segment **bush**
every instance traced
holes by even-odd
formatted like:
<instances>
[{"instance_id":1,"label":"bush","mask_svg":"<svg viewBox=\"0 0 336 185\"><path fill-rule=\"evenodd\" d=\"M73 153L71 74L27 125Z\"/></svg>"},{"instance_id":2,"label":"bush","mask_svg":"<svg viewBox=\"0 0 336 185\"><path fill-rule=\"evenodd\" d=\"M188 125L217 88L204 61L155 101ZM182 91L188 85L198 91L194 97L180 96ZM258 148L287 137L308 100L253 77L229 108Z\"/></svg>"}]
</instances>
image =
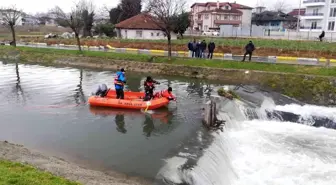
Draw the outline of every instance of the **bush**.
<instances>
[{"instance_id":1,"label":"bush","mask_svg":"<svg viewBox=\"0 0 336 185\"><path fill-rule=\"evenodd\" d=\"M104 34L109 37L112 37L116 35L114 30L115 28L115 26L114 25L110 23L105 23L107 24L99 24L94 27L94 33L100 35Z\"/></svg>"}]
</instances>

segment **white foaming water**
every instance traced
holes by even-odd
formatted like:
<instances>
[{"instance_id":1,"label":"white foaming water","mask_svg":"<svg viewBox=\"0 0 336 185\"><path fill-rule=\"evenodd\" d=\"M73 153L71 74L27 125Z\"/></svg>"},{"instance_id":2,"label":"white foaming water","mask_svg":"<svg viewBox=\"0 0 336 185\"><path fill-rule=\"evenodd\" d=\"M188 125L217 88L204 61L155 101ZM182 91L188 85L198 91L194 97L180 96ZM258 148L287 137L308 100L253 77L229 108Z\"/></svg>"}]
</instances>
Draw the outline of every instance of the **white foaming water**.
<instances>
[{"instance_id":1,"label":"white foaming water","mask_svg":"<svg viewBox=\"0 0 336 185\"><path fill-rule=\"evenodd\" d=\"M167 160L166 171L161 171L160 175L169 180L175 183L187 182L188 184L199 185L267 185L336 185L336 131L332 129L321 128L317 128L301 124L271 120L267 120L264 116L264 110L270 109L287 111L307 117L313 115L319 116L324 115L331 119L333 115L334 108L322 107L308 105L306 106L293 105L281 106L274 106L274 102L266 100L262 106L256 111L260 119L256 120L248 120L245 115L248 109L240 102L226 104L221 107L222 113L219 115L227 121L223 132L214 133L214 142L206 149L194 168L182 171L179 167L184 164L184 159L171 158L174 162L170 163ZM312 113L307 115L305 111Z\"/></svg>"},{"instance_id":2,"label":"white foaming water","mask_svg":"<svg viewBox=\"0 0 336 185\"><path fill-rule=\"evenodd\" d=\"M312 105L306 105L302 106L295 104L288 104L290 105L279 106L275 106L273 110L275 110L293 113L295 114L299 114L301 116L305 119L308 120L312 118L312 116L327 118L333 121L334 122L336 122L336 107L324 107Z\"/></svg>"}]
</instances>

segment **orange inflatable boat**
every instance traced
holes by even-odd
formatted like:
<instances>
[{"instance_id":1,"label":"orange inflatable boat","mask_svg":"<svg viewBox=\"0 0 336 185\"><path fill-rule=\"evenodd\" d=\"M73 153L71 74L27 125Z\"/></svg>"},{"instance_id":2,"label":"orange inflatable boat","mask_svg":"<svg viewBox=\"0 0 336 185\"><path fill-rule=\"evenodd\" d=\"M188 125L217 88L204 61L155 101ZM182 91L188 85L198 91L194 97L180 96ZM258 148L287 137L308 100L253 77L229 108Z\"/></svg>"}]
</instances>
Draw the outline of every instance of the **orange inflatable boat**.
<instances>
[{"instance_id":1,"label":"orange inflatable boat","mask_svg":"<svg viewBox=\"0 0 336 185\"><path fill-rule=\"evenodd\" d=\"M160 108L165 106L168 105L169 101L167 98L160 98L154 99L150 101L143 101L144 92L132 92L128 91L124 92L124 99L116 99L116 91L111 89L108 92L106 97L102 97L94 96L89 97L88 102L91 106L111 107L115 108L132 109L139 109L151 110Z\"/></svg>"}]
</instances>

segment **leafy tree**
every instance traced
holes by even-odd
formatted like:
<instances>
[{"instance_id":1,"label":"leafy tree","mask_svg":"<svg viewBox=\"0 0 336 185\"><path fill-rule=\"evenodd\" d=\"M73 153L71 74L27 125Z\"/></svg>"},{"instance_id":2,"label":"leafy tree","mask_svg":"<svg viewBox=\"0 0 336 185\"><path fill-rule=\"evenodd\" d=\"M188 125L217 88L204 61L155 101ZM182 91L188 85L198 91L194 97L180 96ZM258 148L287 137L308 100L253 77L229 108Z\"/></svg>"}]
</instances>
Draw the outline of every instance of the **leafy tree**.
<instances>
[{"instance_id":1,"label":"leafy tree","mask_svg":"<svg viewBox=\"0 0 336 185\"><path fill-rule=\"evenodd\" d=\"M142 1L140 0L121 0L121 1L117 7L113 8L109 11L110 18L110 22L113 24L116 24L127 19L132 17L141 13L142 5Z\"/></svg>"},{"instance_id":2,"label":"leafy tree","mask_svg":"<svg viewBox=\"0 0 336 185\"><path fill-rule=\"evenodd\" d=\"M187 12L182 12L181 14L177 15L175 19L177 19L174 21L176 21L174 29L174 33L179 34L183 39L183 35L187 29L190 25L190 20L189 13Z\"/></svg>"},{"instance_id":3,"label":"leafy tree","mask_svg":"<svg viewBox=\"0 0 336 185\"><path fill-rule=\"evenodd\" d=\"M83 36L85 37L89 36L92 37L92 35L91 31L93 27L93 25L95 13L92 7L92 3L91 6L87 6L88 8L89 9L84 9L82 13L83 23L84 21L83 32Z\"/></svg>"}]
</instances>

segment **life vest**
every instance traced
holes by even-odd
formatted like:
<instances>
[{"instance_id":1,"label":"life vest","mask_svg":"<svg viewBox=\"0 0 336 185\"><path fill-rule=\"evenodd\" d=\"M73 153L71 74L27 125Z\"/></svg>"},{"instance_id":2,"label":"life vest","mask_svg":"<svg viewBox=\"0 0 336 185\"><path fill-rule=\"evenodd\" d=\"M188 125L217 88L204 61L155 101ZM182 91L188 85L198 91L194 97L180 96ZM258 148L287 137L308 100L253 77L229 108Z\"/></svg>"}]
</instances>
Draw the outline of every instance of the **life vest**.
<instances>
[{"instance_id":1,"label":"life vest","mask_svg":"<svg viewBox=\"0 0 336 185\"><path fill-rule=\"evenodd\" d=\"M114 83L115 85L119 85L124 86L124 83L119 80L119 78L121 74L118 74L114 79Z\"/></svg>"},{"instance_id":2,"label":"life vest","mask_svg":"<svg viewBox=\"0 0 336 185\"><path fill-rule=\"evenodd\" d=\"M146 81L145 84L144 82L145 88L149 88L154 89L155 88L154 83L150 81Z\"/></svg>"},{"instance_id":3,"label":"life vest","mask_svg":"<svg viewBox=\"0 0 336 185\"><path fill-rule=\"evenodd\" d=\"M160 98L164 97L170 99L175 99L174 95L172 95L172 94L167 91L169 90L161 90L161 91L156 93L155 96L156 98Z\"/></svg>"}]
</instances>

